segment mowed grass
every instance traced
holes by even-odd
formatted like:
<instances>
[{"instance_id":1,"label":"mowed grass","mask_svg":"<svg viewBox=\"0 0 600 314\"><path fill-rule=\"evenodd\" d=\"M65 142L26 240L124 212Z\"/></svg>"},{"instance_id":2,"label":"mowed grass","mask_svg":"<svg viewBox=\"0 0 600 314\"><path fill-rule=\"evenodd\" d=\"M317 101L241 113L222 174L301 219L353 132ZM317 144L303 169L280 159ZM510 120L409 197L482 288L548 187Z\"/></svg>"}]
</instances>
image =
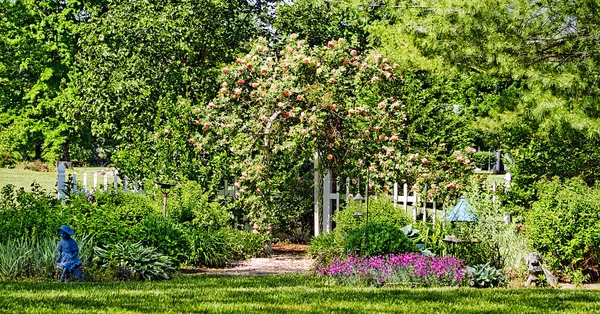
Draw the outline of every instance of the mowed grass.
<instances>
[{"instance_id":1,"label":"mowed grass","mask_svg":"<svg viewBox=\"0 0 600 314\"><path fill-rule=\"evenodd\" d=\"M0 187L11 184L19 188L23 187L27 191L31 191L31 186L34 181L40 185L45 190L50 193L56 193L57 175L57 171L49 172L40 172L29 170L27 170L0 168ZM84 171L88 173L88 185L92 185L93 175L94 172L104 168L75 168L74 171L70 169L66 171L67 176L75 172L77 175L77 180L80 186L81 186ZM99 177L99 184L103 182Z\"/></svg>"},{"instance_id":2,"label":"mowed grass","mask_svg":"<svg viewBox=\"0 0 600 314\"><path fill-rule=\"evenodd\" d=\"M254 313L258 312L279 313L297 312L306 313L365 313L369 312L396 313L591 313L600 311L600 291L585 290L531 289L481 289L457 288L413 289L398 287L373 288L333 286L316 277L303 275L237 276L199 275L186 275L170 281L155 282L103 283L72 283L44 282L0 283L0 313L190 313L194 312L211 313Z\"/></svg>"}]
</instances>

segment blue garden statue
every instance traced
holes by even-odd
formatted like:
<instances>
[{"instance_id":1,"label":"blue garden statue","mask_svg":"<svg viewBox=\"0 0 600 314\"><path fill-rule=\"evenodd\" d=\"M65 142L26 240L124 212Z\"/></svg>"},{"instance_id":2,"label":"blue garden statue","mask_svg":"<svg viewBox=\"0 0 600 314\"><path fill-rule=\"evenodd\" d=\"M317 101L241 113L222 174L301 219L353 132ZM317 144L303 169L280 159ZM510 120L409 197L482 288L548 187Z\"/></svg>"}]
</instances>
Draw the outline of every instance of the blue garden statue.
<instances>
[{"instance_id":1,"label":"blue garden statue","mask_svg":"<svg viewBox=\"0 0 600 314\"><path fill-rule=\"evenodd\" d=\"M59 281L67 281L70 272L71 273L80 280L84 281L84 276L80 268L82 262L78 257L79 249L76 241L70 237L75 234L75 231L70 227L66 225L62 225L58 230L59 233L62 239L58 245L57 267L63 270Z\"/></svg>"}]
</instances>

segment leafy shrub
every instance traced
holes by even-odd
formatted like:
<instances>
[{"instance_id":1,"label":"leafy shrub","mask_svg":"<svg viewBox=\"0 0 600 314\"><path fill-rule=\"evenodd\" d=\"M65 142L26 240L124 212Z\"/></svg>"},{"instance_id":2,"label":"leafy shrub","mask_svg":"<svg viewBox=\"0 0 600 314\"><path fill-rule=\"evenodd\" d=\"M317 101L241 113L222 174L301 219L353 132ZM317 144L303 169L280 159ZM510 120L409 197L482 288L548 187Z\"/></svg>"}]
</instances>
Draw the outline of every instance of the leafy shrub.
<instances>
[{"instance_id":1,"label":"leafy shrub","mask_svg":"<svg viewBox=\"0 0 600 314\"><path fill-rule=\"evenodd\" d=\"M17 158L15 158L15 156L9 152L4 151L0 151L0 167L4 168L7 167L13 167L17 162Z\"/></svg>"},{"instance_id":2,"label":"leafy shrub","mask_svg":"<svg viewBox=\"0 0 600 314\"><path fill-rule=\"evenodd\" d=\"M17 189L12 185L7 185L2 188L0 192L0 235L1 233L0 243L8 239L18 239L22 238L37 239L48 236L52 236L56 234L63 213L59 201L43 192L39 186L34 184L31 192L26 192L23 188Z\"/></svg>"},{"instance_id":3,"label":"leafy shrub","mask_svg":"<svg viewBox=\"0 0 600 314\"><path fill-rule=\"evenodd\" d=\"M589 274L593 279L597 279L599 275L600 241L600 194L598 185L592 188L588 187L585 182L580 179L567 180L563 182L556 179L539 184L539 200L533 203L530 211L525 215L526 229L526 234L531 243L532 247L544 256L547 263L555 270L580 270L585 274Z\"/></svg>"},{"instance_id":4,"label":"leafy shrub","mask_svg":"<svg viewBox=\"0 0 600 314\"><path fill-rule=\"evenodd\" d=\"M75 229L78 233L94 235L96 245L100 246L133 240L134 227L146 217L158 215L157 211L147 196L113 191L114 192L96 193L96 202L89 202L86 195L76 195L71 198L67 208L64 212L64 218L60 224L68 224Z\"/></svg>"},{"instance_id":5,"label":"leafy shrub","mask_svg":"<svg viewBox=\"0 0 600 314\"><path fill-rule=\"evenodd\" d=\"M261 236L248 231L241 231L228 228L221 229L227 236L230 253L230 258L235 259L246 259L252 257L261 256L265 254L265 239Z\"/></svg>"},{"instance_id":6,"label":"leafy shrub","mask_svg":"<svg viewBox=\"0 0 600 314\"><path fill-rule=\"evenodd\" d=\"M496 287L503 286L506 282L506 277L501 270L489 265L489 263L483 264L476 265L472 267L468 266L467 271L469 279L469 286L479 288Z\"/></svg>"},{"instance_id":7,"label":"leafy shrub","mask_svg":"<svg viewBox=\"0 0 600 314\"><path fill-rule=\"evenodd\" d=\"M156 248L158 253L169 256L175 261L180 262L184 262L188 259L190 251L189 243L183 227L171 219L156 215L149 215L133 228L131 240L134 242L139 242L145 246Z\"/></svg>"},{"instance_id":8,"label":"leafy shrub","mask_svg":"<svg viewBox=\"0 0 600 314\"><path fill-rule=\"evenodd\" d=\"M339 259L319 270L321 275L343 284L354 284L374 286L380 286L386 283L396 283L411 286L455 286L461 284L465 277L465 266L463 262L453 257L431 257L416 253L407 253L398 255L391 254L383 256L361 257L351 255L345 259Z\"/></svg>"},{"instance_id":9,"label":"leafy shrub","mask_svg":"<svg viewBox=\"0 0 600 314\"><path fill-rule=\"evenodd\" d=\"M348 252L352 252L358 248L362 256L369 256L382 255L392 253L417 252L418 249L412 240L407 237L401 229L394 224L388 223L371 223L371 222L361 227L350 231L345 242L345 247Z\"/></svg>"},{"instance_id":10,"label":"leafy shrub","mask_svg":"<svg viewBox=\"0 0 600 314\"><path fill-rule=\"evenodd\" d=\"M207 231L195 229L190 232L190 242L191 246L190 263L194 265L199 265L215 267L219 267L224 266L226 262L231 255L228 238L225 230Z\"/></svg>"},{"instance_id":11,"label":"leafy shrub","mask_svg":"<svg viewBox=\"0 0 600 314\"><path fill-rule=\"evenodd\" d=\"M169 257L161 254L157 252L156 248L143 246L141 243L134 243L124 242L126 243L111 244L107 245L105 249L98 247L94 248L97 256L93 259L100 267L113 272L116 279L125 281L132 280L144 280L169 279L171 273L174 269L173 264L173 260Z\"/></svg>"},{"instance_id":12,"label":"leafy shrub","mask_svg":"<svg viewBox=\"0 0 600 314\"><path fill-rule=\"evenodd\" d=\"M180 223L189 222L193 227L205 230L218 230L227 226L232 217L225 207L216 202L209 201L209 194L203 191L202 187L196 182L188 181L178 185L169 192L169 203L167 211L167 216Z\"/></svg>"},{"instance_id":13,"label":"leafy shrub","mask_svg":"<svg viewBox=\"0 0 600 314\"><path fill-rule=\"evenodd\" d=\"M340 259L344 256L344 244L338 242L337 238L335 233L331 232L332 233L327 233L321 234L315 237L311 238L310 245L308 251L309 256L315 260L315 267L319 268L330 264L333 260Z\"/></svg>"},{"instance_id":14,"label":"leafy shrub","mask_svg":"<svg viewBox=\"0 0 600 314\"><path fill-rule=\"evenodd\" d=\"M478 151L470 157L471 162L478 168L488 170L488 166L489 164L490 168L494 166L497 160L495 152L479 151Z\"/></svg>"},{"instance_id":15,"label":"leafy shrub","mask_svg":"<svg viewBox=\"0 0 600 314\"><path fill-rule=\"evenodd\" d=\"M385 223L394 225L400 227L404 226L410 223L410 219L401 208L394 208L392 201L385 197L381 197L377 199L370 197L369 204L368 218L370 223ZM355 204L351 204L334 215L333 219L336 224L336 232L340 232L343 237L350 231L360 227L365 223L363 219L366 219L366 206L364 203L361 208ZM363 218L357 219L354 215L355 212L363 212Z\"/></svg>"}]
</instances>

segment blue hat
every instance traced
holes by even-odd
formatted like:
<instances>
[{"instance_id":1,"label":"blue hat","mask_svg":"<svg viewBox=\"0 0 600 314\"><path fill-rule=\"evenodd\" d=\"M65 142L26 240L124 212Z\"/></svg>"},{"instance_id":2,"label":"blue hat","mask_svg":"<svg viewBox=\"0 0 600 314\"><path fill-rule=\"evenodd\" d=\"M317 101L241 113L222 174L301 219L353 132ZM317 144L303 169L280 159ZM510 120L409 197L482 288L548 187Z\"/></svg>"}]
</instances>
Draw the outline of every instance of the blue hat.
<instances>
[{"instance_id":1,"label":"blue hat","mask_svg":"<svg viewBox=\"0 0 600 314\"><path fill-rule=\"evenodd\" d=\"M59 229L58 227L58 231L62 231L71 236L75 234L75 231L70 227L66 225L62 225Z\"/></svg>"}]
</instances>

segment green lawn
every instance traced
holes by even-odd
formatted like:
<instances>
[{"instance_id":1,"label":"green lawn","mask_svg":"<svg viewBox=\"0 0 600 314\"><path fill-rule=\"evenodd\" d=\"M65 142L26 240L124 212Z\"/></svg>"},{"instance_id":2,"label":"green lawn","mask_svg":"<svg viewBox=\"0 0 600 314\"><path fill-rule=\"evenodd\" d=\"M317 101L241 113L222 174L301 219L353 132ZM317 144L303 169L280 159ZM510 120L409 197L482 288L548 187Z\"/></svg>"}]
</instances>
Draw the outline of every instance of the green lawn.
<instances>
[{"instance_id":1,"label":"green lawn","mask_svg":"<svg viewBox=\"0 0 600 314\"><path fill-rule=\"evenodd\" d=\"M17 188L24 187L27 191L31 191L31 184L35 181L44 189L49 192L56 192L57 172L39 172L27 170L0 168L0 188L8 184L14 184ZM93 175L94 171L104 168L75 168L75 172L79 183L81 185L84 171L88 173L88 185L91 185L93 181ZM67 170L67 175L73 173L73 170ZM103 182L99 179L99 185Z\"/></svg>"},{"instance_id":2,"label":"green lawn","mask_svg":"<svg viewBox=\"0 0 600 314\"><path fill-rule=\"evenodd\" d=\"M520 289L480 289L458 288L410 289L398 287L366 288L331 286L312 276L290 275L256 276L231 276L201 275L181 277L171 281L118 283L68 283L46 282L0 283L0 313L163 313L226 312L249 313L255 312L358 313L368 312L447 313L572 313L600 312L600 291L584 290Z\"/></svg>"}]
</instances>

